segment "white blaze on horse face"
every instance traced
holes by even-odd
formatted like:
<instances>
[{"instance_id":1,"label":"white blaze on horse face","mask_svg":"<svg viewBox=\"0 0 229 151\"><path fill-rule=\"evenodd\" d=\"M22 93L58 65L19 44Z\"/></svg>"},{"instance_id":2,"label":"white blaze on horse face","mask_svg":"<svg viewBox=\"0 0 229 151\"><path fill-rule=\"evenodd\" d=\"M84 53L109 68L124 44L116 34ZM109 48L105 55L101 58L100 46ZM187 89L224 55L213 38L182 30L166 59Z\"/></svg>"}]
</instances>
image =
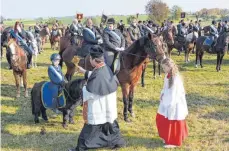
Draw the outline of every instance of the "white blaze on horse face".
<instances>
[{"instance_id":1,"label":"white blaze on horse face","mask_svg":"<svg viewBox=\"0 0 229 151\"><path fill-rule=\"evenodd\" d=\"M14 44L15 43L11 43L9 46L9 47L11 51L13 61L14 60L16 59L16 48Z\"/></svg>"}]
</instances>

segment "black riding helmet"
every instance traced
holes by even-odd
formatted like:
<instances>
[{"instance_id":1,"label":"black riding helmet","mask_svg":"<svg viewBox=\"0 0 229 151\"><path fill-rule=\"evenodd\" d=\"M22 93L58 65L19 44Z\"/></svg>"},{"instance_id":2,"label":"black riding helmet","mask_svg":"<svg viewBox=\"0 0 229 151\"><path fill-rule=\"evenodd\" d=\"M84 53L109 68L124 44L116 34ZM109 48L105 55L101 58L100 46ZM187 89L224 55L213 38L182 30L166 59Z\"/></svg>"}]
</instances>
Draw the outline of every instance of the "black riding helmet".
<instances>
[{"instance_id":1,"label":"black riding helmet","mask_svg":"<svg viewBox=\"0 0 229 151\"><path fill-rule=\"evenodd\" d=\"M107 20L107 24L115 24L115 22L114 18L110 18Z\"/></svg>"},{"instance_id":2,"label":"black riding helmet","mask_svg":"<svg viewBox=\"0 0 229 151\"><path fill-rule=\"evenodd\" d=\"M215 26L216 22L215 19L214 21L213 19L212 24L214 24Z\"/></svg>"}]
</instances>

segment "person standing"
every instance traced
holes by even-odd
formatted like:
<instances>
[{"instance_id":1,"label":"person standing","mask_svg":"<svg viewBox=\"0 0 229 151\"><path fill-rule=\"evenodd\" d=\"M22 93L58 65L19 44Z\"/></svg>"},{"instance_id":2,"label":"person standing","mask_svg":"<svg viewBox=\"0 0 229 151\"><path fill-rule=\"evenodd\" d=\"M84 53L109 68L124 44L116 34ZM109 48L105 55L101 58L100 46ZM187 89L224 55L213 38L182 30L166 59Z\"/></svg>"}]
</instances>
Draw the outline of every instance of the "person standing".
<instances>
[{"instance_id":1,"label":"person standing","mask_svg":"<svg viewBox=\"0 0 229 151\"><path fill-rule=\"evenodd\" d=\"M125 142L121 135L118 124L117 120L117 98L116 93L118 86L116 78L108 66L104 63L103 50L99 45L94 45L96 46L91 47L90 54L90 64L94 67L93 71L85 71L82 67L78 67L80 72L85 74L85 79L86 77L87 83L83 88L83 117L85 122L82 130L78 138L78 143L76 149L71 149L68 151L84 151L90 149L95 149L107 147L112 149L119 148L125 146Z\"/></svg>"},{"instance_id":2,"label":"person standing","mask_svg":"<svg viewBox=\"0 0 229 151\"><path fill-rule=\"evenodd\" d=\"M162 91L161 92L160 103L158 111L156 117L156 123L159 135L162 139L165 144L164 148L173 148L179 146L181 146L183 141L188 135L188 131L186 121L185 119L188 114L188 110L185 96L185 92L182 80L179 74L178 68L177 67L173 60L167 58L162 61L162 67L164 71L166 74L164 81L164 86Z\"/></svg>"}]
</instances>

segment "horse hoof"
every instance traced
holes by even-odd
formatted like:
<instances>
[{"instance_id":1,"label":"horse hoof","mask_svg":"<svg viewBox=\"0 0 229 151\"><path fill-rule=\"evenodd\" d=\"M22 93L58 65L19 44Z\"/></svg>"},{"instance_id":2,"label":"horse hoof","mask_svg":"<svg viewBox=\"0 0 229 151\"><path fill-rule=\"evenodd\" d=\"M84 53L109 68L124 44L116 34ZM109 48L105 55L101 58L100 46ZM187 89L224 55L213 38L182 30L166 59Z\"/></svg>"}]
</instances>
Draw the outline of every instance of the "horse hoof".
<instances>
[{"instance_id":1,"label":"horse hoof","mask_svg":"<svg viewBox=\"0 0 229 151\"><path fill-rule=\"evenodd\" d=\"M39 123L39 120L36 120L34 121L36 125L37 124Z\"/></svg>"},{"instance_id":2,"label":"horse hoof","mask_svg":"<svg viewBox=\"0 0 229 151\"><path fill-rule=\"evenodd\" d=\"M125 118L124 120L125 122L130 123L132 121L128 118Z\"/></svg>"},{"instance_id":3,"label":"horse hoof","mask_svg":"<svg viewBox=\"0 0 229 151\"><path fill-rule=\"evenodd\" d=\"M202 68L203 68L202 64L201 67Z\"/></svg>"},{"instance_id":4,"label":"horse hoof","mask_svg":"<svg viewBox=\"0 0 229 151\"><path fill-rule=\"evenodd\" d=\"M144 83L143 85L142 83L142 87L145 87Z\"/></svg>"},{"instance_id":5,"label":"horse hoof","mask_svg":"<svg viewBox=\"0 0 229 151\"><path fill-rule=\"evenodd\" d=\"M130 113L131 117L135 118L136 117L134 112Z\"/></svg>"},{"instance_id":6,"label":"horse hoof","mask_svg":"<svg viewBox=\"0 0 229 151\"><path fill-rule=\"evenodd\" d=\"M20 94L18 94L17 93L16 98L19 98L20 96Z\"/></svg>"},{"instance_id":7,"label":"horse hoof","mask_svg":"<svg viewBox=\"0 0 229 151\"><path fill-rule=\"evenodd\" d=\"M68 122L70 123L68 124L74 124L76 123L72 120Z\"/></svg>"},{"instance_id":8,"label":"horse hoof","mask_svg":"<svg viewBox=\"0 0 229 151\"><path fill-rule=\"evenodd\" d=\"M195 68L198 68L198 65L195 65Z\"/></svg>"},{"instance_id":9,"label":"horse hoof","mask_svg":"<svg viewBox=\"0 0 229 151\"><path fill-rule=\"evenodd\" d=\"M153 79L156 79L156 76L153 76Z\"/></svg>"},{"instance_id":10,"label":"horse hoof","mask_svg":"<svg viewBox=\"0 0 229 151\"><path fill-rule=\"evenodd\" d=\"M25 98L29 97L28 96L28 92L25 93Z\"/></svg>"},{"instance_id":11,"label":"horse hoof","mask_svg":"<svg viewBox=\"0 0 229 151\"><path fill-rule=\"evenodd\" d=\"M66 128L68 127L67 124L62 124L63 128L67 129Z\"/></svg>"}]
</instances>

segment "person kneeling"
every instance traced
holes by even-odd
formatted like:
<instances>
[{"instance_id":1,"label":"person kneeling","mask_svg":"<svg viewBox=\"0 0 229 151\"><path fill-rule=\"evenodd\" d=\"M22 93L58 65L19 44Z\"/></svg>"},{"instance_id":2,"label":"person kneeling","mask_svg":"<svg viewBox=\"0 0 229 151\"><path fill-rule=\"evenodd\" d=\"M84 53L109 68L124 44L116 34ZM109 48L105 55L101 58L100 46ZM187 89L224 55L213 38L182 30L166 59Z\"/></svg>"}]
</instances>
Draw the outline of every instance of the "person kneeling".
<instances>
[{"instance_id":1,"label":"person kneeling","mask_svg":"<svg viewBox=\"0 0 229 151\"><path fill-rule=\"evenodd\" d=\"M78 140L78 144L76 148L68 151L81 151L91 149L95 149L99 148L108 147L112 149L121 147L125 146L125 142L121 135L119 128L118 122L116 121L117 117L117 110L116 93L118 85L116 78L109 67L104 63L103 51L100 46L96 45L91 48L90 53L90 62L95 69L92 71L87 71L80 67L78 67L80 72L85 74L85 78L87 79L87 85L83 87L83 116L85 123L83 128L79 136Z\"/></svg>"}]
</instances>

